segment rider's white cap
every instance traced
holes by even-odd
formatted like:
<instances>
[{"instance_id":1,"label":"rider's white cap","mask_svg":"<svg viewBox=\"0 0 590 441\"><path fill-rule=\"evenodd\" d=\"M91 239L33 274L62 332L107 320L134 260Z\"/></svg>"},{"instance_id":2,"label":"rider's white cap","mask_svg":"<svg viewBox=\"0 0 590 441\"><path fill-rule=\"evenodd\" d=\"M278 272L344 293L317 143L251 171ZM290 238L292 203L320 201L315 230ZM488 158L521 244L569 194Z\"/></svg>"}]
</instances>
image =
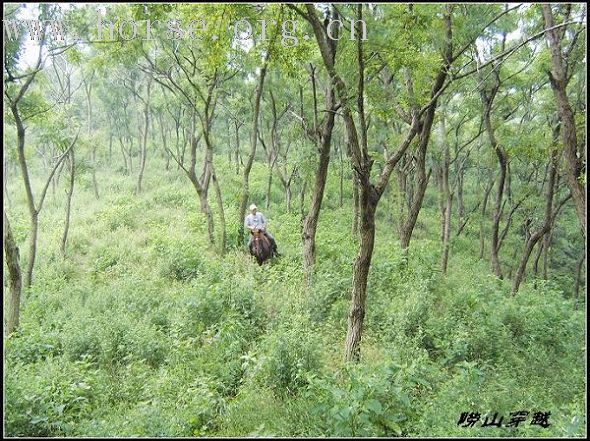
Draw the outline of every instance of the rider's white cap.
<instances>
[{"instance_id":1,"label":"rider's white cap","mask_svg":"<svg viewBox=\"0 0 590 441\"><path fill-rule=\"evenodd\" d=\"M251 204L249 208L251 210L257 209L257 206L255 204Z\"/></svg>"}]
</instances>

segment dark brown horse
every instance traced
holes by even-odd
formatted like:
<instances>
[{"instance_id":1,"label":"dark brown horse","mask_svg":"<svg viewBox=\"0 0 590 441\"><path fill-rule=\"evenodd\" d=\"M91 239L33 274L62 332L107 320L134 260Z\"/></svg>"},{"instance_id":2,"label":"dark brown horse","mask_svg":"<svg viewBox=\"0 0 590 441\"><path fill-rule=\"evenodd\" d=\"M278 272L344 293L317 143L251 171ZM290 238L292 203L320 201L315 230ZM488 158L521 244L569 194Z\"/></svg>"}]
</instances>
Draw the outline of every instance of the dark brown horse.
<instances>
[{"instance_id":1,"label":"dark brown horse","mask_svg":"<svg viewBox=\"0 0 590 441\"><path fill-rule=\"evenodd\" d=\"M261 230L251 230L252 238L250 249L251 255L255 256L260 266L265 261L271 257L272 253L272 249L270 241L266 236Z\"/></svg>"}]
</instances>

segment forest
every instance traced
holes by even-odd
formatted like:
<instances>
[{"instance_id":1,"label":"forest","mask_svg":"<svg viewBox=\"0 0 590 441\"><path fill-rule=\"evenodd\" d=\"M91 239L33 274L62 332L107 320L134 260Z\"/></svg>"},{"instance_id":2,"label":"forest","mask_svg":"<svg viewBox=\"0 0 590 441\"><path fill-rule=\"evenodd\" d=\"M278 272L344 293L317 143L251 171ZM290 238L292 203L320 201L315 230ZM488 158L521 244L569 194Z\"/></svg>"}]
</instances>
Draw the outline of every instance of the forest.
<instances>
[{"instance_id":1,"label":"forest","mask_svg":"<svg viewBox=\"0 0 590 441\"><path fill-rule=\"evenodd\" d=\"M3 223L4 437L586 437L586 3L484 3L376 4L371 3L127 4L8 3L3 5ZM251 254L265 251L266 235L246 228L254 204L263 215L280 254L260 263Z\"/></svg>"}]
</instances>

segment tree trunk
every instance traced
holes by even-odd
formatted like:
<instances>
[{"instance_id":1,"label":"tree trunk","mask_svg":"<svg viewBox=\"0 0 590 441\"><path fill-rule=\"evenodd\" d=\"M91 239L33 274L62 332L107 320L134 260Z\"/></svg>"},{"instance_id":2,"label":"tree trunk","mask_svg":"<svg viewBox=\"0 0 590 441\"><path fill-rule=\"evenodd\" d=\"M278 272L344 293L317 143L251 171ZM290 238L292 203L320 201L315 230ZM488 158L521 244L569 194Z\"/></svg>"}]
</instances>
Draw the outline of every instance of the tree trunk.
<instances>
[{"instance_id":1,"label":"tree trunk","mask_svg":"<svg viewBox=\"0 0 590 441\"><path fill-rule=\"evenodd\" d=\"M513 280L512 293L514 294L519 291L519 287L524 277L524 275L529 258L534 246L549 230L551 226L553 218L555 215L553 211L553 201L559 156L557 150L553 150L550 161L549 180L547 189L545 213L545 218L543 226L536 232L528 237L527 238L523 254L515 276Z\"/></svg>"},{"instance_id":2,"label":"tree trunk","mask_svg":"<svg viewBox=\"0 0 590 441\"><path fill-rule=\"evenodd\" d=\"M368 155L367 136L367 127L364 110L364 59L362 43L358 38L356 43L359 78L358 78L357 101L359 120L359 130L357 131L350 104L350 95L347 87L335 68L334 55L335 40L328 39L326 29L319 20L314 5L306 4L306 17L312 26L325 66L341 102L343 117L350 149L355 184L358 184L358 206L360 214L359 234L360 238L359 252L354 264L351 306L348 318L348 328L344 354L345 361L354 361L360 358L360 343L365 310L368 277L374 245L375 225L375 213L379 199L383 194L392 172L400 158L407 149L417 132L417 123L415 117L407 135L394 156L388 159L376 185L371 184L370 178L373 161ZM447 42L443 65L438 73L433 91L438 91L444 82L451 58L450 51L450 15L446 12L445 19ZM357 23L362 22L362 5L357 5ZM437 104L433 99L433 107ZM356 29L360 35L360 29Z\"/></svg>"},{"instance_id":3,"label":"tree trunk","mask_svg":"<svg viewBox=\"0 0 590 441\"><path fill-rule=\"evenodd\" d=\"M4 152L3 177L3 192L5 199L5 200L10 207L10 203L11 204L7 187L8 170L8 166L9 162L6 158L6 152L5 148L3 154Z\"/></svg>"},{"instance_id":4,"label":"tree trunk","mask_svg":"<svg viewBox=\"0 0 590 441\"><path fill-rule=\"evenodd\" d=\"M502 211L502 206L507 170L507 156L502 147L498 145L494 134L494 130L492 126L490 114L492 109L493 100L500 85L497 83L489 96L483 90L481 93L484 106L484 121L485 127L490 143L496 154L500 168L500 173L498 181L498 187L494 206L492 226L491 255L492 272L502 280L503 277L499 256L500 243L499 238L499 227Z\"/></svg>"},{"instance_id":5,"label":"tree trunk","mask_svg":"<svg viewBox=\"0 0 590 441\"><path fill-rule=\"evenodd\" d=\"M536 288L536 279L538 276L539 268L539 264L540 258L542 254L544 246L544 242L540 242L540 243L537 249L537 253L534 260L534 267L533 265L535 278L535 283L534 287Z\"/></svg>"},{"instance_id":6,"label":"tree trunk","mask_svg":"<svg viewBox=\"0 0 590 441\"><path fill-rule=\"evenodd\" d=\"M75 177L75 163L74 148L70 152L70 176L69 189L65 192L67 193L66 206L66 214L64 230L62 237L61 244L60 248L62 256L66 256L66 247L69 229L70 223L72 194L73 196Z\"/></svg>"},{"instance_id":7,"label":"tree trunk","mask_svg":"<svg viewBox=\"0 0 590 441\"><path fill-rule=\"evenodd\" d=\"M348 316L348 324L344 358L347 361L358 361L360 358L360 343L362 335L362 330L365 313L365 309L367 292L367 283L374 245L375 231L375 219L376 201L371 201L371 196L367 189L361 187L361 194L360 198L363 209L361 213L360 232L359 230L360 241L359 252L355 260L353 271L352 294L351 305Z\"/></svg>"},{"instance_id":8,"label":"tree trunk","mask_svg":"<svg viewBox=\"0 0 590 441\"><path fill-rule=\"evenodd\" d=\"M36 244L38 220L38 213L35 204L24 150L25 144L25 129L17 109L14 104L11 108L17 127L17 147L19 164L27 198L27 202L30 218L29 245L29 252L26 272L24 279L24 286L26 290L31 286L33 270L36 252Z\"/></svg>"},{"instance_id":9,"label":"tree trunk","mask_svg":"<svg viewBox=\"0 0 590 441\"><path fill-rule=\"evenodd\" d=\"M149 107L151 88L151 83L152 81L150 77L147 84L147 94L146 98L144 102L144 123L143 136L141 148L140 153L140 168L136 190L136 194L142 193L142 184L144 173L146 161L147 151L147 142L149 123Z\"/></svg>"},{"instance_id":10,"label":"tree trunk","mask_svg":"<svg viewBox=\"0 0 590 441\"><path fill-rule=\"evenodd\" d=\"M443 245L442 262L442 268L443 274L446 274L448 265L449 248L451 216L452 204L452 195L449 186L449 177L450 155L448 143L444 139L444 155L442 173L442 183L444 208L443 235L442 241ZM446 132L443 118L443 134Z\"/></svg>"},{"instance_id":11,"label":"tree trunk","mask_svg":"<svg viewBox=\"0 0 590 441\"><path fill-rule=\"evenodd\" d=\"M258 136L258 122L260 110L260 104L268 63L270 53L270 49L266 54L260 73L255 96L252 125L251 142L251 150L247 161L244 168L243 179L242 199L240 206L238 224L238 246L241 247L244 245L244 220L249 198L250 198L249 185L249 176L255 158Z\"/></svg>"},{"instance_id":12,"label":"tree trunk","mask_svg":"<svg viewBox=\"0 0 590 441\"><path fill-rule=\"evenodd\" d=\"M486 189L484 196L482 207L480 223L480 246L479 259L482 260L485 252L485 228L486 210L490 193L493 187L494 182L490 180L490 182Z\"/></svg>"},{"instance_id":13,"label":"tree trunk","mask_svg":"<svg viewBox=\"0 0 590 441\"><path fill-rule=\"evenodd\" d=\"M201 212L206 216L207 222L207 229L209 241L211 244L215 244L214 231L214 223L212 213L208 202L207 193L201 190L197 190L199 196L200 206Z\"/></svg>"},{"instance_id":14,"label":"tree trunk","mask_svg":"<svg viewBox=\"0 0 590 441\"><path fill-rule=\"evenodd\" d=\"M16 245L6 213L3 209L4 230L3 241L4 243L5 257L9 275L10 302L7 326L7 335L9 335L19 326L20 306L20 302L22 286L22 279L19 260L19 249Z\"/></svg>"},{"instance_id":15,"label":"tree trunk","mask_svg":"<svg viewBox=\"0 0 590 441\"><path fill-rule=\"evenodd\" d=\"M585 187L580 180L585 170L578 156L578 150L577 136L574 115L570 105L566 90L568 81L566 73L567 63L564 67L564 56L561 50L561 40L557 29L549 29L555 26L551 5L543 4L542 6L546 32L545 34L550 47L552 67L549 77L554 94L559 117L562 127L562 133L566 165L566 172L567 182L571 192L584 237L586 236L586 200Z\"/></svg>"},{"instance_id":16,"label":"tree trunk","mask_svg":"<svg viewBox=\"0 0 590 441\"><path fill-rule=\"evenodd\" d=\"M357 181L354 172L352 177L353 199L353 213L352 232L352 236L354 241L358 240L359 229L360 219L360 213L359 204L360 206L359 197L359 185Z\"/></svg>"},{"instance_id":17,"label":"tree trunk","mask_svg":"<svg viewBox=\"0 0 590 441\"><path fill-rule=\"evenodd\" d=\"M30 288L32 284L33 280L33 273L36 256L37 246L38 224L38 214L36 211L31 215L30 222L30 226L29 247L27 266L24 281L24 285L26 289Z\"/></svg>"},{"instance_id":18,"label":"tree trunk","mask_svg":"<svg viewBox=\"0 0 590 441\"><path fill-rule=\"evenodd\" d=\"M87 134L90 139L92 135L92 110L91 93L92 85L90 81L84 80L84 87L86 92L87 104ZM93 188L95 197L98 201L99 195L98 185L96 177L96 170L97 166L96 157L96 143L94 143L91 153L92 165L92 176Z\"/></svg>"},{"instance_id":19,"label":"tree trunk","mask_svg":"<svg viewBox=\"0 0 590 441\"><path fill-rule=\"evenodd\" d=\"M212 174L212 178L216 195L217 203L220 217L221 233L221 238L220 251L222 255L225 254L226 248L226 225L222 195L222 194L218 180L215 172L213 169Z\"/></svg>"},{"instance_id":20,"label":"tree trunk","mask_svg":"<svg viewBox=\"0 0 590 441\"><path fill-rule=\"evenodd\" d=\"M458 157L456 161L458 165L457 168L457 195L458 211L459 225L462 225L465 214L465 207L463 194L464 182L464 168L459 162Z\"/></svg>"},{"instance_id":21,"label":"tree trunk","mask_svg":"<svg viewBox=\"0 0 590 441\"><path fill-rule=\"evenodd\" d=\"M239 129L241 125L236 121L234 122L235 132L235 149L234 153L236 166L236 174L239 174L240 162L239 154L240 150L240 144Z\"/></svg>"},{"instance_id":22,"label":"tree trunk","mask_svg":"<svg viewBox=\"0 0 590 441\"><path fill-rule=\"evenodd\" d=\"M208 190L213 167L212 160L212 150L209 138L208 128L204 127L203 136L205 138L206 150L202 176L200 180L196 175L197 149L198 140L195 136L196 125L195 116L193 113L190 138L191 147L191 163L188 175L196 190L199 197L201 212L206 216L209 242L215 244L214 231L214 222L211 210L208 201Z\"/></svg>"},{"instance_id":23,"label":"tree trunk","mask_svg":"<svg viewBox=\"0 0 590 441\"><path fill-rule=\"evenodd\" d=\"M160 113L158 117L160 128L163 148L162 151L165 156L166 160L166 164L165 169L168 172L169 168L170 155L166 153L168 150L168 146L166 132L164 125L163 119L161 114Z\"/></svg>"},{"instance_id":24,"label":"tree trunk","mask_svg":"<svg viewBox=\"0 0 590 441\"><path fill-rule=\"evenodd\" d=\"M127 150L127 154L129 161L129 172L132 173L133 171L133 143L134 139L132 135L127 138L128 140L128 144L129 146Z\"/></svg>"},{"instance_id":25,"label":"tree trunk","mask_svg":"<svg viewBox=\"0 0 590 441\"><path fill-rule=\"evenodd\" d=\"M291 213L292 207L292 191L290 182L288 182L285 187L285 195L286 199L287 211L289 213Z\"/></svg>"},{"instance_id":26,"label":"tree trunk","mask_svg":"<svg viewBox=\"0 0 590 441\"><path fill-rule=\"evenodd\" d=\"M330 84L326 93L326 108L328 111L325 115L321 132L318 136L317 142L319 149L319 161L315 176L314 190L311 198L310 209L304 221L302 234L303 244L304 272L309 286L311 286L312 268L315 262L316 251L316 243L315 243L317 227L327 178L330 155L332 133L334 125L335 109L335 99L333 87Z\"/></svg>"},{"instance_id":27,"label":"tree trunk","mask_svg":"<svg viewBox=\"0 0 590 441\"><path fill-rule=\"evenodd\" d=\"M549 258L549 254L551 243L552 235L550 231L549 234L544 235L543 250L543 271L542 276L544 280L548 280L548 272Z\"/></svg>"},{"instance_id":28,"label":"tree trunk","mask_svg":"<svg viewBox=\"0 0 590 441\"><path fill-rule=\"evenodd\" d=\"M416 189L413 198L411 207L407 217L401 228L400 245L403 252L405 253L409 246L411 238L422 204L430 176L431 170L426 174L426 153L435 111L435 105L428 110L421 132L416 164Z\"/></svg>"}]
</instances>

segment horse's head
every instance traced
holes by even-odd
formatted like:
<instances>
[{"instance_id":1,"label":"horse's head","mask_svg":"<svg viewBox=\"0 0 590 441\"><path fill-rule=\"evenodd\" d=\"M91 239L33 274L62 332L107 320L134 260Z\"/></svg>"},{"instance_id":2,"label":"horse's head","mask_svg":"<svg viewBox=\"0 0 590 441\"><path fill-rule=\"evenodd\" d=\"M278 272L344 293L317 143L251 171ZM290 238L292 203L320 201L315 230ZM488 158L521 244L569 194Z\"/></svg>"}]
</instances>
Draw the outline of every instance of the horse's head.
<instances>
[{"instance_id":1,"label":"horse's head","mask_svg":"<svg viewBox=\"0 0 590 441\"><path fill-rule=\"evenodd\" d=\"M251 230L252 237L252 241L251 254L256 257L256 258L260 266L266 260L270 257L271 253L271 245L269 239L264 235L262 230L258 229Z\"/></svg>"}]
</instances>

